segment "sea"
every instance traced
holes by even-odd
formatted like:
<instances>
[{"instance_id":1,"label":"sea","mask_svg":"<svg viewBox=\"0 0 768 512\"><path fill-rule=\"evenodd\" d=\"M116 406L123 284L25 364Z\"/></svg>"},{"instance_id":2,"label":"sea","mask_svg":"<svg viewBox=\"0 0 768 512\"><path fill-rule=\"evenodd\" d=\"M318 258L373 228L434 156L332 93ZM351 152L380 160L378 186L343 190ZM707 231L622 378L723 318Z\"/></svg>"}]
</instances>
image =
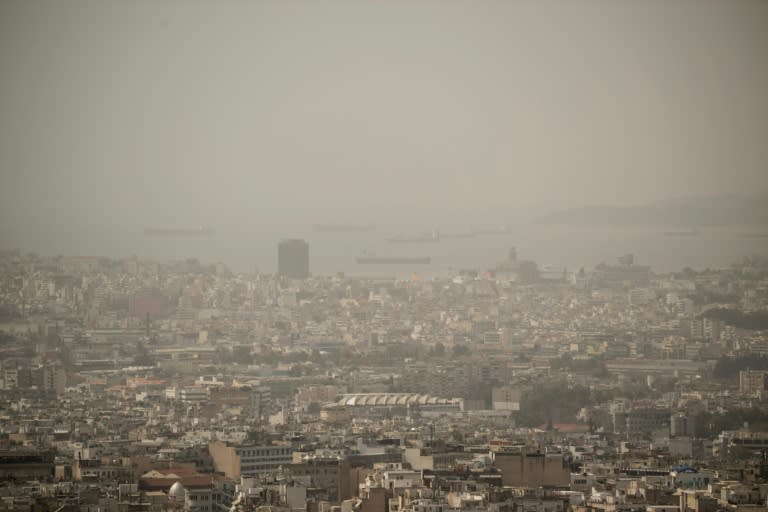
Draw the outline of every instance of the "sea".
<instances>
[{"instance_id":1,"label":"sea","mask_svg":"<svg viewBox=\"0 0 768 512\"><path fill-rule=\"evenodd\" d=\"M511 248L515 248L519 259L535 261L539 266L570 271L589 270L601 263L615 263L618 256L633 254L635 263L650 266L655 273L676 272L688 267L698 270L728 267L750 256L768 256L768 227L700 227L694 232L669 233L670 228L646 226L572 226L523 223L515 225L486 227L473 237L451 237L450 234L467 233L466 229L443 229L439 241L395 243L388 239L399 236L412 237L431 230L400 226L378 225L371 231L319 231L312 224L277 227L211 226L211 235L149 236L142 227L117 229L95 228L64 230L39 236L26 232L24 239L16 239L13 247L47 256L103 256L117 258L130 256L161 261L195 258L203 262L222 262L235 272L274 273L277 268L277 245L282 238L301 238L308 242L310 249L310 270L313 275L345 274L359 276L407 278L417 276L424 278L447 276L462 270L484 271L507 259ZM354 259L363 254L381 256L430 257L431 264L396 265L390 264L358 264Z\"/></svg>"}]
</instances>

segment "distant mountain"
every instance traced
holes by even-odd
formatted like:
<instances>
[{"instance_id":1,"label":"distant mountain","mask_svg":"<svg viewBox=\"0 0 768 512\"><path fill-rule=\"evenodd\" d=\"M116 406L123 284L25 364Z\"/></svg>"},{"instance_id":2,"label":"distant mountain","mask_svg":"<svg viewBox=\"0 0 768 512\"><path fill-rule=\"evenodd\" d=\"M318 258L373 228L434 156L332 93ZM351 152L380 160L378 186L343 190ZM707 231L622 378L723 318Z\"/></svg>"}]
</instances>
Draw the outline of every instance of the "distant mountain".
<instances>
[{"instance_id":1,"label":"distant mountain","mask_svg":"<svg viewBox=\"0 0 768 512\"><path fill-rule=\"evenodd\" d=\"M685 198L661 201L653 204L627 207L615 206L595 206L565 209L557 211L539 218L538 222L543 224L641 226L733 226L737 225L748 226L768 226L768 196L719 196L699 198Z\"/></svg>"}]
</instances>

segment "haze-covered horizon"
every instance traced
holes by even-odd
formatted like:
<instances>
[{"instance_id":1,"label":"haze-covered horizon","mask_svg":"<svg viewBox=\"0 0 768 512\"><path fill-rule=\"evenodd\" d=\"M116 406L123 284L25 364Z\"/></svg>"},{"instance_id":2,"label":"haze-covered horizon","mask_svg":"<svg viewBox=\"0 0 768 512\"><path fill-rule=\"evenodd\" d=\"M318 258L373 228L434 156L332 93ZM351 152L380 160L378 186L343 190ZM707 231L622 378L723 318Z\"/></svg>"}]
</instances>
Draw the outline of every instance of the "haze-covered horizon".
<instances>
[{"instance_id":1,"label":"haze-covered horizon","mask_svg":"<svg viewBox=\"0 0 768 512\"><path fill-rule=\"evenodd\" d=\"M601 2L387 2L19 1L0 3L0 112L0 246L33 250L112 253L129 244L125 235L149 226L223 226L244 234L285 230L287 236L317 222L389 224L416 232L433 225L456 226L503 224L567 208L596 205L642 205L678 197L765 194L768 189L768 3L759 1ZM139 254L149 251L139 236L124 249ZM232 246L218 249L224 259L246 258Z\"/></svg>"}]
</instances>

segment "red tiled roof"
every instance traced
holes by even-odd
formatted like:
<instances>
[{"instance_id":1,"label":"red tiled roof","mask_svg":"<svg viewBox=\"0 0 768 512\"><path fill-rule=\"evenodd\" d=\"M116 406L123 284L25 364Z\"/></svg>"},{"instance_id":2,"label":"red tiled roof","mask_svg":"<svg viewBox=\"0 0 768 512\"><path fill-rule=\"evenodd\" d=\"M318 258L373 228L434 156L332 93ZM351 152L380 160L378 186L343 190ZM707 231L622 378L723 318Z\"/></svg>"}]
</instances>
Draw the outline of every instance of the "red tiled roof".
<instances>
[{"instance_id":1,"label":"red tiled roof","mask_svg":"<svg viewBox=\"0 0 768 512\"><path fill-rule=\"evenodd\" d=\"M190 466L179 466L176 467L154 470L154 473L159 473L165 475L174 475L170 477L157 477L153 476L140 478L139 483L140 488L144 490L158 490L167 491L173 483L180 481L185 488L203 488L210 487L216 481L226 480L227 479L224 475L218 474L198 473L194 467Z\"/></svg>"},{"instance_id":2,"label":"red tiled roof","mask_svg":"<svg viewBox=\"0 0 768 512\"><path fill-rule=\"evenodd\" d=\"M588 424L572 423L556 423L552 425L552 429L559 432L564 433L588 433L590 428ZM547 430L547 424L543 424L537 427L537 429L542 430Z\"/></svg>"},{"instance_id":3,"label":"red tiled roof","mask_svg":"<svg viewBox=\"0 0 768 512\"><path fill-rule=\"evenodd\" d=\"M176 467L163 469L156 470L156 471L165 475L173 474L178 476L191 475L196 475L198 474L195 468L190 466L180 466Z\"/></svg>"}]
</instances>

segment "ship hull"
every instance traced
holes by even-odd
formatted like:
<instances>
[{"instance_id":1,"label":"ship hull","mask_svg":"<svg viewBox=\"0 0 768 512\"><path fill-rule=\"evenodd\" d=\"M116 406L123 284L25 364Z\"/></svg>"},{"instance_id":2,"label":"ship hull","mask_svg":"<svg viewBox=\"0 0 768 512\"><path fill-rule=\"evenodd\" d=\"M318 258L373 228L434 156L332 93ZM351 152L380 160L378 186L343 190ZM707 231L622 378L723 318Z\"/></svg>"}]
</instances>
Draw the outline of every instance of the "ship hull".
<instances>
[{"instance_id":1,"label":"ship hull","mask_svg":"<svg viewBox=\"0 0 768 512\"><path fill-rule=\"evenodd\" d=\"M145 228L144 232L145 236L154 236L158 237L175 236L210 236L214 234L214 230L207 228L192 229L178 228Z\"/></svg>"},{"instance_id":2,"label":"ship hull","mask_svg":"<svg viewBox=\"0 0 768 512\"><path fill-rule=\"evenodd\" d=\"M373 257L361 256L354 259L359 264L428 264L432 261L430 257Z\"/></svg>"},{"instance_id":3,"label":"ship hull","mask_svg":"<svg viewBox=\"0 0 768 512\"><path fill-rule=\"evenodd\" d=\"M313 226L314 231L319 232L370 232L375 231L376 228L375 225L351 225L317 224Z\"/></svg>"}]
</instances>

